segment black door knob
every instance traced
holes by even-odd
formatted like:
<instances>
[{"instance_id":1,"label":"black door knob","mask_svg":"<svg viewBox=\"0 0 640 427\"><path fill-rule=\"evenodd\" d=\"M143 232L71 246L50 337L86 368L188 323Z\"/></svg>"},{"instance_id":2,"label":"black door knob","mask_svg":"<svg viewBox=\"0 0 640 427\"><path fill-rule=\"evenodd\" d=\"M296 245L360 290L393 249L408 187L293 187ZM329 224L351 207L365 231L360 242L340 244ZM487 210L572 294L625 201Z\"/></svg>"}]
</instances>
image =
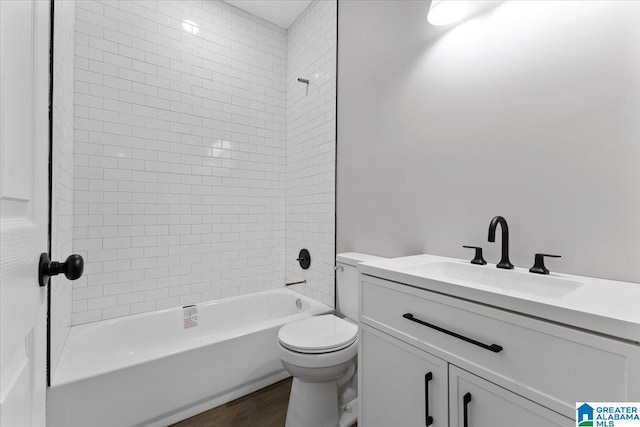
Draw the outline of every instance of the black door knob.
<instances>
[{"instance_id":1,"label":"black door knob","mask_svg":"<svg viewBox=\"0 0 640 427\"><path fill-rule=\"evenodd\" d=\"M47 253L42 253L40 257L39 268L39 282L40 286L46 286L50 277L63 273L70 280L75 280L81 277L83 272L84 264L83 258L78 254L70 255L63 263L51 261Z\"/></svg>"}]
</instances>

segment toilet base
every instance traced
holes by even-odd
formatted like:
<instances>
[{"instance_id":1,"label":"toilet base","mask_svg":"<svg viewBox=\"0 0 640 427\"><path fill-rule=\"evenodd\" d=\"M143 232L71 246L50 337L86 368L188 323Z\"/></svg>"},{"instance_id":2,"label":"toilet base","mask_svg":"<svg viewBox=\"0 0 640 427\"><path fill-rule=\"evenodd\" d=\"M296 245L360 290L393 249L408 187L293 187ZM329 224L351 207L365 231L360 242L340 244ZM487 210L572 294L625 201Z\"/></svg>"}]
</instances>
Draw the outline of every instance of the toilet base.
<instances>
[{"instance_id":1,"label":"toilet base","mask_svg":"<svg viewBox=\"0 0 640 427\"><path fill-rule=\"evenodd\" d=\"M306 382L294 377L290 395L285 427L339 427L340 416L338 402L338 389L336 381L318 382Z\"/></svg>"},{"instance_id":2,"label":"toilet base","mask_svg":"<svg viewBox=\"0 0 640 427\"><path fill-rule=\"evenodd\" d=\"M340 407L339 427L350 427L354 425L357 420L358 406L358 401L356 397L355 399Z\"/></svg>"},{"instance_id":3,"label":"toilet base","mask_svg":"<svg viewBox=\"0 0 640 427\"><path fill-rule=\"evenodd\" d=\"M339 407L337 411L339 397L338 392L337 381L323 382L324 383L305 382L294 377L289 402L285 427L305 426L312 427L351 427L356 423L358 410L358 399L354 398Z\"/></svg>"}]
</instances>

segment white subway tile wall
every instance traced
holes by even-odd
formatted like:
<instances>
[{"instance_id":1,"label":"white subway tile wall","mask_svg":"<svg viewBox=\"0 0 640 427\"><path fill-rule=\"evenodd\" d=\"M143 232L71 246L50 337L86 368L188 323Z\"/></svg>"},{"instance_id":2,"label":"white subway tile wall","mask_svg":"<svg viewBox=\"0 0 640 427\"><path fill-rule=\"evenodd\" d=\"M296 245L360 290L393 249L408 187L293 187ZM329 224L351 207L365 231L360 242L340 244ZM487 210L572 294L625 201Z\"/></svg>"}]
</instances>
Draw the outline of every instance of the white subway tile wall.
<instances>
[{"instance_id":1,"label":"white subway tile wall","mask_svg":"<svg viewBox=\"0 0 640 427\"><path fill-rule=\"evenodd\" d=\"M315 0L288 30L287 83L287 158L286 203L286 282L306 280L306 284L292 287L297 291L329 305L334 306L335 216L336 90L337 4L335 0ZM301 248L306 248L311 252L312 261L309 270L302 270L296 259ZM298 78L309 79L309 85L298 82Z\"/></svg>"},{"instance_id":2,"label":"white subway tile wall","mask_svg":"<svg viewBox=\"0 0 640 427\"><path fill-rule=\"evenodd\" d=\"M278 287L284 285L287 83L287 42L285 30L220 1L145 1L78 1L76 9L75 66L74 216L73 249L85 257L85 274L73 287L73 325Z\"/></svg>"},{"instance_id":3,"label":"white subway tile wall","mask_svg":"<svg viewBox=\"0 0 640 427\"><path fill-rule=\"evenodd\" d=\"M72 242L73 234L73 168L74 102L74 66L75 5L73 1L57 0L55 4L54 25L54 47L53 116L53 131L52 210L51 256L55 260L63 260L73 252ZM58 276L51 279L52 284L51 289L52 297L50 313L51 335L51 370L54 371L61 354L63 346L71 326L72 296L72 284L63 276Z\"/></svg>"}]
</instances>

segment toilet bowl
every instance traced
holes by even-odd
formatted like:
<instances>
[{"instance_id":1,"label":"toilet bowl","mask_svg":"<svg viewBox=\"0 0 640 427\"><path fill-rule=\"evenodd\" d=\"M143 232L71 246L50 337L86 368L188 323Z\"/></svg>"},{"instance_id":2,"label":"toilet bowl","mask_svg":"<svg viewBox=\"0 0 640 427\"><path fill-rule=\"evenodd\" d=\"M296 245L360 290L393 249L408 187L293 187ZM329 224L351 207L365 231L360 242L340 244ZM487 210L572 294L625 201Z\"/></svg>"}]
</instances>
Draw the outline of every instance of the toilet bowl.
<instances>
[{"instance_id":1,"label":"toilet bowl","mask_svg":"<svg viewBox=\"0 0 640 427\"><path fill-rule=\"evenodd\" d=\"M380 257L356 253L344 253L336 256L336 290L337 314L345 318L333 314L318 316L288 323L281 328L278 335L280 356L283 366L294 377L287 412L286 427L351 427L357 420L357 376L358 288L358 263L380 259Z\"/></svg>"},{"instance_id":2,"label":"toilet bowl","mask_svg":"<svg viewBox=\"0 0 640 427\"><path fill-rule=\"evenodd\" d=\"M351 426L356 419L356 412L351 409L343 415L344 409L340 407L340 396L355 373L355 360L357 353L357 325L332 315L323 315L288 323L281 328L278 335L280 356L283 366L294 377L293 381L287 414L286 426L325 427Z\"/></svg>"}]
</instances>

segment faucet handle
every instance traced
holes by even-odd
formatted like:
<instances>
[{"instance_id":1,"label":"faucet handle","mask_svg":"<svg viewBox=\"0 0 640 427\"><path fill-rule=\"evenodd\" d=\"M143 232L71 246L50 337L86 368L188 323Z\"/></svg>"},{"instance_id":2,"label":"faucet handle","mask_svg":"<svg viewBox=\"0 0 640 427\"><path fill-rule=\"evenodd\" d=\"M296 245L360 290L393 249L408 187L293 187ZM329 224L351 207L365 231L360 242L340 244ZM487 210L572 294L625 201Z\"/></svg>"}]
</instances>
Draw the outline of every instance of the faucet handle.
<instances>
[{"instance_id":1,"label":"faucet handle","mask_svg":"<svg viewBox=\"0 0 640 427\"><path fill-rule=\"evenodd\" d=\"M483 257L483 251L482 247L472 246L463 245L463 248L475 249L475 252L474 259L470 261L472 264L483 265L487 264L486 260Z\"/></svg>"},{"instance_id":2,"label":"faucet handle","mask_svg":"<svg viewBox=\"0 0 640 427\"><path fill-rule=\"evenodd\" d=\"M545 266L544 261L544 257L560 258L560 255L547 254L541 253L536 253L535 256L534 266L528 270L532 273L541 274L549 274L549 270Z\"/></svg>"}]
</instances>

